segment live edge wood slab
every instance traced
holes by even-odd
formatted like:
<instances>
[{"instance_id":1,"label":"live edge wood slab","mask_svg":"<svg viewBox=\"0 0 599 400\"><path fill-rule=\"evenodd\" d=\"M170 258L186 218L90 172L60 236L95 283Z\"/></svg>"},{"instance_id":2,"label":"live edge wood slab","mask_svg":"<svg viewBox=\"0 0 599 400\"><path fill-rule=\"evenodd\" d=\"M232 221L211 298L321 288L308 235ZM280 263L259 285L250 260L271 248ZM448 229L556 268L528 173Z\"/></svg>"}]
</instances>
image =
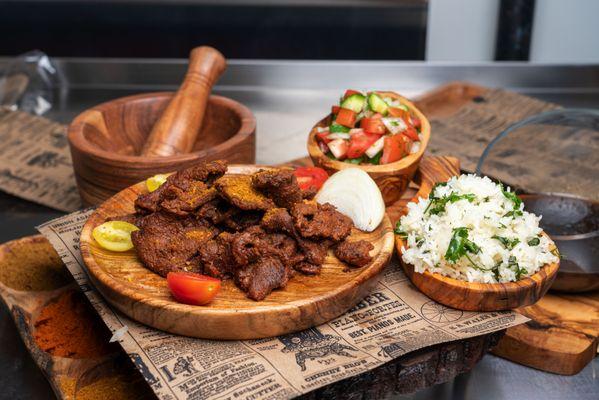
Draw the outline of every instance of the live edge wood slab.
<instances>
[{"instance_id":1,"label":"live edge wood slab","mask_svg":"<svg viewBox=\"0 0 599 400\"><path fill-rule=\"evenodd\" d=\"M92 230L108 218L134 212L134 201L140 193L147 193L144 181L120 192L101 205L89 219L83 228L80 241L82 257L88 269L91 281L106 300L126 315L144 324L172 333L194 337L220 340L265 338L302 330L324 323L344 313L371 291L378 281L378 276L387 264L393 252L394 236L390 219L387 215L377 229L369 233L353 229L349 240L365 240L373 244L373 261L363 268L349 268L335 257L330 250L319 276L307 276L299 274L292 278L284 289L274 291L265 299L259 302L251 300L230 280L225 281L218 296L208 306L192 306L179 303L172 298L165 279L145 268L138 259L134 250L120 253L102 249L92 237ZM259 166L229 166L228 174L250 174L257 171Z\"/></svg>"}]
</instances>

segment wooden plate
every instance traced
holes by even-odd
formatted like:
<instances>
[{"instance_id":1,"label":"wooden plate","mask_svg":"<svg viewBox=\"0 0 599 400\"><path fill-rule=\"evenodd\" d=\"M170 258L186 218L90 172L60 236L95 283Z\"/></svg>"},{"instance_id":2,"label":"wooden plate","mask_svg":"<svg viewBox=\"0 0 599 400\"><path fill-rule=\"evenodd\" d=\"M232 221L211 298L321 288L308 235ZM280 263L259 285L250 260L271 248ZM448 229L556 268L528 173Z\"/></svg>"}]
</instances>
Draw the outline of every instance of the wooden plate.
<instances>
[{"instance_id":1,"label":"wooden plate","mask_svg":"<svg viewBox=\"0 0 599 400\"><path fill-rule=\"evenodd\" d=\"M403 270L414 285L427 296L440 303L453 308L470 311L496 311L512 309L533 304L546 294L555 279L559 266L559 262L543 266L537 273L515 282L510 282L490 284L469 282L463 281L427 271L420 273L415 272L412 265L405 263L401 260L402 248L404 244L399 235L396 235L396 247ZM417 183L421 186L412 200L417 202L419 198L428 196L434 184L449 179L438 180L433 177L444 175L436 175L428 170L428 173L421 173L417 178Z\"/></svg>"},{"instance_id":2,"label":"wooden plate","mask_svg":"<svg viewBox=\"0 0 599 400\"><path fill-rule=\"evenodd\" d=\"M133 250L122 253L111 252L100 248L91 236L93 228L105 221L107 217L126 214L134 211L133 203L139 194L147 192L143 182L121 191L101 205L87 221L82 231L80 243L82 257L87 267L91 281L109 303L128 316L144 324L172 333L207 339L245 339L271 337L301 330L326 322L342 314L353 306L375 286L379 274L387 264L393 252L394 237L390 220L387 215L375 232L367 233L356 230L352 232L351 238L369 240L374 246L374 260L370 265L345 271L346 266L329 253L319 276L310 277L299 274L292 278L285 289L273 291L265 300L258 302L251 300L229 280L224 282L221 292L209 306L191 306L178 303L171 298L165 279L143 267ZM259 169L255 166L236 165L229 167L229 174L251 174Z\"/></svg>"}]
</instances>

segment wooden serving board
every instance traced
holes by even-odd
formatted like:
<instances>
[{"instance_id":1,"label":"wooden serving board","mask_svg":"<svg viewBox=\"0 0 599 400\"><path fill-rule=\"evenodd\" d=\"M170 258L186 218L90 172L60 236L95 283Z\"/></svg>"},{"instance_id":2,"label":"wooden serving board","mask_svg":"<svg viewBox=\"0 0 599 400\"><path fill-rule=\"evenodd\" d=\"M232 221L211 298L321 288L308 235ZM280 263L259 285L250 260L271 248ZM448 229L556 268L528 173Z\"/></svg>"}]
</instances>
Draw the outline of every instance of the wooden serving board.
<instances>
[{"instance_id":1,"label":"wooden serving board","mask_svg":"<svg viewBox=\"0 0 599 400\"><path fill-rule=\"evenodd\" d=\"M374 260L363 268L349 268L335 257L330 250L319 276L307 276L299 274L292 278L284 289L274 291L264 300L257 302L250 299L230 280L224 281L220 293L210 305L198 307L179 303L172 298L165 279L144 267L133 250L120 253L106 250L99 246L92 236L93 229L111 217L133 213L135 199L141 194L148 192L144 181L120 192L101 205L86 222L81 234L80 245L82 257L87 267L92 283L108 302L126 315L146 325L175 334L207 339L226 340L255 339L277 336L306 329L326 322L342 314L359 302L376 285L380 273L388 263L393 252L394 241L393 228L387 215L377 229L369 233L353 229L349 240L365 240L373 244L374 250L370 252ZM248 175L260 169L253 165L231 165L227 173Z\"/></svg>"},{"instance_id":2,"label":"wooden serving board","mask_svg":"<svg viewBox=\"0 0 599 400\"><path fill-rule=\"evenodd\" d=\"M35 340L35 319L45 305L55 302L64 292L76 288L75 283L49 243L42 236L33 236L0 245L0 295L11 311L19 331L33 358L47 377L59 399L79 399L84 392L92 398L131 399L150 399L155 397L139 373L119 347L114 353L83 359L54 356L41 350ZM302 399L320 399L337 397L354 398L380 398L391 395L412 393L430 386L449 381L459 374L469 371L503 336L504 330L493 333L458 341L436 345L407 354L366 373L333 384L304 395ZM46 276L57 271L64 275L49 290L13 289L3 283L11 280L5 272L10 265L19 265L12 279L17 280L39 274ZM456 159L448 158L424 157L418 174L438 174L439 179L446 179L460 169ZM404 197L388 210L394 221L416 192L417 186L411 185ZM108 379L112 386L111 391L99 383ZM87 300L81 295L82 306L92 309ZM95 323L102 324L100 317L94 313ZM422 185L429 185L432 180L424 179Z\"/></svg>"}]
</instances>

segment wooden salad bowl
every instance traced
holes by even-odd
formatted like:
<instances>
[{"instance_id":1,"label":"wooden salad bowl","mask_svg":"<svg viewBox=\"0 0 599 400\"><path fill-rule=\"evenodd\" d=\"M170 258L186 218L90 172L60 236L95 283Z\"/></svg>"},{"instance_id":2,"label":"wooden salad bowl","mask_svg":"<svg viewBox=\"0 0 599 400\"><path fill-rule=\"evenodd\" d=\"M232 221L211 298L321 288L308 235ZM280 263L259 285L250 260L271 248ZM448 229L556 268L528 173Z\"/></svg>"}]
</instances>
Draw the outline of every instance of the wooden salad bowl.
<instances>
[{"instance_id":1,"label":"wooden salad bowl","mask_svg":"<svg viewBox=\"0 0 599 400\"><path fill-rule=\"evenodd\" d=\"M349 268L329 252L320 275L311 277L298 274L292 278L284 289L274 291L263 300L258 302L251 300L230 280L224 281L220 292L212 303L206 306L194 306L178 303L171 296L165 279L145 268L138 259L134 250L122 253L112 252L101 248L92 237L92 230L108 218L134 212L134 200L147 190L143 182L123 190L102 204L92 215L83 228L80 241L81 253L91 281L108 302L126 315L139 322L171 333L207 339L231 340L265 338L303 330L326 322L346 312L371 291L378 281L378 276L390 260L394 247L394 237L390 219L387 215L378 228L370 233L359 231L354 228L351 235L352 240L366 239L374 245L373 261L363 268ZM229 174L250 174L257 171L258 167L250 165L229 166Z\"/></svg>"},{"instance_id":2,"label":"wooden salad bowl","mask_svg":"<svg viewBox=\"0 0 599 400\"><path fill-rule=\"evenodd\" d=\"M395 203L401 196L407 188L415 173L429 141L431 128L428 120L420 110L411 102L402 96L394 92L389 92L379 91L378 93L385 97L400 99L403 104L407 105L411 112L421 120L421 134L422 138L419 151L409 155L398 161L392 163L381 165L358 165L346 163L342 161L333 160L326 156L320 149L316 140L316 135L318 127L326 127L330 125L331 121L331 116L330 114L321 120L312 128L308 138L307 146L309 154L315 166L325 169L329 175L346 168L354 168L359 167L368 173L377 184L382 194L386 205L389 206Z\"/></svg>"},{"instance_id":3,"label":"wooden salad bowl","mask_svg":"<svg viewBox=\"0 0 599 400\"><path fill-rule=\"evenodd\" d=\"M453 308L469 311L495 311L508 310L533 304L546 294L556 278L559 267L559 262L545 265L534 274L515 282L495 283L490 284L486 283L467 282L427 271L423 273L415 272L413 265L403 262L401 255L404 242L399 235L395 235L396 247L403 270L411 281L419 290L432 299L440 303ZM421 186L412 201L417 201L421 197L428 197L434 183L427 178L433 174L419 174L415 182Z\"/></svg>"},{"instance_id":4,"label":"wooden salad bowl","mask_svg":"<svg viewBox=\"0 0 599 400\"><path fill-rule=\"evenodd\" d=\"M142 150L153 127L163 114L173 96L172 92L161 92L135 95L116 99L93 107L78 115L68 128L68 136L78 188L84 205L97 205L122 190L153 175L186 168L201 161L208 160L225 159L233 163L253 163L255 159L255 137L256 123L255 118L249 109L236 101L220 96L209 96L204 117L191 152L163 157L141 156Z\"/></svg>"}]
</instances>

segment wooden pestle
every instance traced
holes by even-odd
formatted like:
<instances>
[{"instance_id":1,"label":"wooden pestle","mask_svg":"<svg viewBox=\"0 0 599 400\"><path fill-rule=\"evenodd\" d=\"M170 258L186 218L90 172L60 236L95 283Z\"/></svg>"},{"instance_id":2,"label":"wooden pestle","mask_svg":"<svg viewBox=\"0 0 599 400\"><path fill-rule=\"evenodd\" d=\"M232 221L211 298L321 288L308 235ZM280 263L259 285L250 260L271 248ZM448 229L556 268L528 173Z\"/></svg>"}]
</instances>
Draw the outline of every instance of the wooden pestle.
<instances>
[{"instance_id":1,"label":"wooden pestle","mask_svg":"<svg viewBox=\"0 0 599 400\"><path fill-rule=\"evenodd\" d=\"M218 51L212 47L202 46L193 49L190 53L189 66L184 80L160 118L155 124L142 149L141 155L152 157L162 157L191 152L202 124L208 99L213 85L225 70L226 64L224 56Z\"/></svg>"}]
</instances>

